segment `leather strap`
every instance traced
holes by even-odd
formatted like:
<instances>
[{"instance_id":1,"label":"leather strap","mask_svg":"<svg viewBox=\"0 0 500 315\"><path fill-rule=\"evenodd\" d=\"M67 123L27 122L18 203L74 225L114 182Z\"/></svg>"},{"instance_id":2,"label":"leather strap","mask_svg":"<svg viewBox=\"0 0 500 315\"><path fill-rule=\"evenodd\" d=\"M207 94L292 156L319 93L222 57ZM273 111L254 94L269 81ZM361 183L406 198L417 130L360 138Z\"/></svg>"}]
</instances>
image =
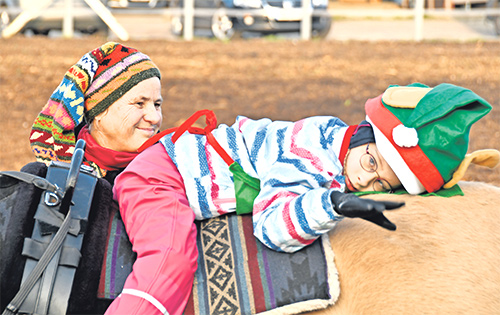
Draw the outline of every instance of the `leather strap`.
<instances>
[{"instance_id":1,"label":"leather strap","mask_svg":"<svg viewBox=\"0 0 500 315\"><path fill-rule=\"evenodd\" d=\"M39 207L36 212L34 218L37 222L41 223L39 228L41 235L46 235L56 233L62 224L65 218L60 212L55 209L47 207ZM80 220L76 218L71 218L70 228L68 232L73 235L77 235L81 232L83 232L80 224Z\"/></svg>"},{"instance_id":2,"label":"leather strap","mask_svg":"<svg viewBox=\"0 0 500 315\"><path fill-rule=\"evenodd\" d=\"M45 178L28 173L17 171L0 171L0 175L4 176L8 176L33 185L38 188L47 191L54 193L59 197L62 198L63 194L62 190L58 186L53 184Z\"/></svg>"},{"instance_id":3,"label":"leather strap","mask_svg":"<svg viewBox=\"0 0 500 315\"><path fill-rule=\"evenodd\" d=\"M47 249L49 244L45 243L29 238L25 238L24 242L23 247L22 255L29 257L36 260L40 260L43 254ZM59 265L71 266L76 268L78 266L81 256L81 254L79 250L73 247L63 246L62 249L61 256L59 260Z\"/></svg>"},{"instance_id":4,"label":"leather strap","mask_svg":"<svg viewBox=\"0 0 500 315\"><path fill-rule=\"evenodd\" d=\"M77 234L80 230L80 220L87 220L96 181L95 177L88 174L82 179L84 186L78 179L84 155L85 141L79 140L76 145L71 164L69 168L56 165L50 165L47 174L47 181L56 187L65 187L61 203L54 205L49 205L42 199L37 210L38 217L45 220L36 220L32 238L26 241L23 250L29 256L40 256L38 261L28 258L25 267L25 271L20 289L14 298L9 304L2 314L14 314L18 312L32 314L66 314L67 304L71 290L75 270L74 266L78 264L80 256L79 250L82 244L83 235L72 236L67 233L71 230ZM44 221L50 221L50 213L54 214L57 212L61 212L54 216L55 220L53 225L60 226L55 234L51 233L44 236L41 232ZM74 249L65 249L62 245L69 237L73 237L67 245L72 245ZM41 257L41 247L47 246ZM74 191L78 191L78 195L74 196ZM66 266L59 266L62 262Z\"/></svg>"},{"instance_id":5,"label":"leather strap","mask_svg":"<svg viewBox=\"0 0 500 315\"><path fill-rule=\"evenodd\" d=\"M22 284L18 292L12 301L11 301L2 315L6 315L15 314L19 309L22 303L26 298L35 284L38 280L54 256L59 250L64 240L69 229L71 209L70 209L61 227L54 237L47 249L38 262L26 280Z\"/></svg>"}]
</instances>

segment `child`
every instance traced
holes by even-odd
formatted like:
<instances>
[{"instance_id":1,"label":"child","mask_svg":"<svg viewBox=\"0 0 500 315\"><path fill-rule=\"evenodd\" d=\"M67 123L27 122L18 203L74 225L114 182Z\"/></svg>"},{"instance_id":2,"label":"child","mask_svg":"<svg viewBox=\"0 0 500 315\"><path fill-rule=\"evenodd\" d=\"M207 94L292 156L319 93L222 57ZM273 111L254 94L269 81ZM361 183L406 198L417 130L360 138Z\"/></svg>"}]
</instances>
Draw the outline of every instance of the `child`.
<instances>
[{"instance_id":1,"label":"child","mask_svg":"<svg viewBox=\"0 0 500 315\"><path fill-rule=\"evenodd\" d=\"M294 252L311 243L321 235L334 228L337 222L344 217L360 217L393 231L397 227L384 217L382 211L402 207L402 203L378 201L356 197L346 191L393 191L402 185L411 195L452 187L462 176L453 177L454 171L468 166L460 166L467 151L469 130L472 124L490 111L491 107L487 102L469 90L449 84L442 84L434 88L418 84L405 87L392 86L382 95L366 102L367 121L357 126L348 126L336 117L310 117L297 122L272 121L268 119L253 120L240 116L232 126L222 125L205 135L185 133L180 136L171 134L161 139L161 148L150 149L138 156L117 180L115 190L122 213L135 210L128 206L127 194L121 194L127 184L137 185L134 195L150 198L144 186L145 195L140 192L142 185L153 185L157 182L166 182L154 170L169 168L172 160L182 177L189 202L198 219L205 219L235 211L236 203L233 175L229 168L224 152L250 176L260 180L260 190L253 204L254 235L267 246L278 251ZM498 150L487 154L483 152L479 160L491 166L498 162ZM217 149L211 136L213 136L224 150ZM142 179L141 183L134 181L135 177Z\"/></svg>"}]
</instances>

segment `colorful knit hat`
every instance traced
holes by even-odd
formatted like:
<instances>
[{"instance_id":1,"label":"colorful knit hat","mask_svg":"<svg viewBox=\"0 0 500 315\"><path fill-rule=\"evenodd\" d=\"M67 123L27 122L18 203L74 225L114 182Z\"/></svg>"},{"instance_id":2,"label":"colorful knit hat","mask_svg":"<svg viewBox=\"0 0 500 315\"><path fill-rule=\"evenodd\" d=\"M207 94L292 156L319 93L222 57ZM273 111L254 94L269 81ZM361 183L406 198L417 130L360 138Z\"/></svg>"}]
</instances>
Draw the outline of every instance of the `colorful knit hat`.
<instances>
[{"instance_id":1,"label":"colorful knit hat","mask_svg":"<svg viewBox=\"0 0 500 315\"><path fill-rule=\"evenodd\" d=\"M380 96L367 101L365 107L368 120L373 126L377 148L399 179L406 190L411 194L419 194L425 191L434 192L442 188L450 188L461 179L466 169L471 162L492 167L498 164L500 153L494 149L476 153L473 157L466 157L469 140L469 132L472 124L488 113L491 109L491 105L483 99L468 89L449 84L441 84L433 88L417 83L407 86L391 86Z\"/></svg>"},{"instance_id":2,"label":"colorful knit hat","mask_svg":"<svg viewBox=\"0 0 500 315\"><path fill-rule=\"evenodd\" d=\"M75 145L75 129L82 121L84 117L88 125L94 118L105 110L141 81L154 77L161 78L160 71L148 56L133 48L126 47L118 43L109 42L86 54L73 66L67 71L62 81L53 93L33 124L30 139L32 150L39 161L48 162L52 160L70 161Z\"/></svg>"}]
</instances>

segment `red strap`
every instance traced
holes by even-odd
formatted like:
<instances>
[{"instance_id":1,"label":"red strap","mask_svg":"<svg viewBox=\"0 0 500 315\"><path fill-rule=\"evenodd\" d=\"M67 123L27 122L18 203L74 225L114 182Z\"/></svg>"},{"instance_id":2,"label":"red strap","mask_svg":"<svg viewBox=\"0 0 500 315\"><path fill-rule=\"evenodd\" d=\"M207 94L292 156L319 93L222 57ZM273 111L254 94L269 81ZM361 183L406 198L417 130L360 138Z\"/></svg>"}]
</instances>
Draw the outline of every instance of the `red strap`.
<instances>
[{"instance_id":1,"label":"red strap","mask_svg":"<svg viewBox=\"0 0 500 315\"><path fill-rule=\"evenodd\" d=\"M214 113L210 110L204 109L205 110L200 110L196 112L190 117L182 124L178 128L178 129L175 133L172 138L172 142L175 143L180 136L186 131L197 134L206 134L206 132L210 132L217 127L217 120ZM206 125L205 129L197 128L191 126L202 116L206 116ZM201 131L205 130L207 131Z\"/></svg>"},{"instance_id":2,"label":"red strap","mask_svg":"<svg viewBox=\"0 0 500 315\"><path fill-rule=\"evenodd\" d=\"M176 132L172 137L172 142L175 143L182 134L187 131L193 134L197 134L206 135L208 143L212 146L225 162L228 166L235 162L220 145L211 132L217 127L217 120L213 111L205 109L196 112L178 127L171 128L161 132L146 141L138 150L138 152L142 152L148 147L160 140L164 136L173 132ZM201 116L206 116L206 127L204 128L194 127L192 126Z\"/></svg>"},{"instance_id":3,"label":"red strap","mask_svg":"<svg viewBox=\"0 0 500 315\"><path fill-rule=\"evenodd\" d=\"M176 131L177 129L177 127L173 127L158 133L143 143L137 150L139 153L143 151L160 140L162 137L166 135Z\"/></svg>"},{"instance_id":4,"label":"red strap","mask_svg":"<svg viewBox=\"0 0 500 315\"><path fill-rule=\"evenodd\" d=\"M228 166L229 166L235 162L220 145L215 138L211 132L208 132L207 134L206 132L207 140L221 157L225 162Z\"/></svg>"},{"instance_id":5,"label":"red strap","mask_svg":"<svg viewBox=\"0 0 500 315\"><path fill-rule=\"evenodd\" d=\"M208 126L213 127L210 131L214 129L217 125L217 121L215 115L212 111L208 110L200 110L195 113L184 122L181 126L177 127L170 128L161 132L156 134L141 145L141 147L137 150L139 153L143 151L160 140L164 136L173 132L175 132L174 136L172 137L172 141L175 143L178 138L187 130L191 133L198 134L205 134L205 130L197 127L191 127L202 115L207 115L206 122Z\"/></svg>"},{"instance_id":6,"label":"red strap","mask_svg":"<svg viewBox=\"0 0 500 315\"><path fill-rule=\"evenodd\" d=\"M358 125L351 125L353 126L349 126L345 133L341 148L339 155L339 159L342 166L343 168L344 166L344 162L349 146L351 138Z\"/></svg>"}]
</instances>

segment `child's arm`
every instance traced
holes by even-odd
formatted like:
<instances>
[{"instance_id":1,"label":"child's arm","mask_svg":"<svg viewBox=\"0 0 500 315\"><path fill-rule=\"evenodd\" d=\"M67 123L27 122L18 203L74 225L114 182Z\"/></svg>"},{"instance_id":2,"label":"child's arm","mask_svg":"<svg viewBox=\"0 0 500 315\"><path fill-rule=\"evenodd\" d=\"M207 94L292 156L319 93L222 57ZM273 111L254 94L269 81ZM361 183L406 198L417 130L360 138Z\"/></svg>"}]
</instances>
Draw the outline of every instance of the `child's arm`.
<instances>
[{"instance_id":1,"label":"child's arm","mask_svg":"<svg viewBox=\"0 0 500 315\"><path fill-rule=\"evenodd\" d=\"M315 241L318 237L332 229L343 217L334 211L330 198L331 189L322 188L310 189L298 183L296 184L288 184L283 187L279 184L273 187L263 187L254 204L253 220L254 224L254 235L266 246L277 251L294 252Z\"/></svg>"},{"instance_id":2,"label":"child's arm","mask_svg":"<svg viewBox=\"0 0 500 315\"><path fill-rule=\"evenodd\" d=\"M259 195L254 206L254 234L263 243L270 248L279 251L294 252L310 244L321 235L329 231L344 217L357 217L362 218L390 230L395 230L396 226L383 215L383 211L401 207L404 203L380 201L376 201L369 199L362 199L352 194L347 194L331 189L321 188L311 189L303 193L293 193L305 188L299 184L294 185L288 184L286 189L277 187L273 189L264 189L263 194Z\"/></svg>"}]
</instances>

